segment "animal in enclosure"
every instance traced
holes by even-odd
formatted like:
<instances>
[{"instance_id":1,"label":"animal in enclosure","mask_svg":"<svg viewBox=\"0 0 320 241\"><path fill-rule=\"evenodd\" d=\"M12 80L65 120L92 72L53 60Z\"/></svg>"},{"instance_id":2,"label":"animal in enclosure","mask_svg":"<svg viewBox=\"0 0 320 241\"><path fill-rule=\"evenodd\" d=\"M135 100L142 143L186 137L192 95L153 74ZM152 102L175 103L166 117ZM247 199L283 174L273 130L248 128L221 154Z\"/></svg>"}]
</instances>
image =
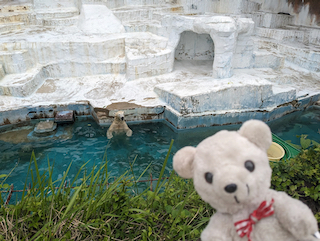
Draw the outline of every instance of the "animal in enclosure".
<instances>
[{"instance_id":1,"label":"animal in enclosure","mask_svg":"<svg viewBox=\"0 0 320 241\"><path fill-rule=\"evenodd\" d=\"M122 133L124 132L129 138L132 134L132 130L129 128L124 119L124 112L122 111L118 111L115 115L113 123L112 123L107 132L107 138L110 139L113 137L113 133L117 134Z\"/></svg>"}]
</instances>

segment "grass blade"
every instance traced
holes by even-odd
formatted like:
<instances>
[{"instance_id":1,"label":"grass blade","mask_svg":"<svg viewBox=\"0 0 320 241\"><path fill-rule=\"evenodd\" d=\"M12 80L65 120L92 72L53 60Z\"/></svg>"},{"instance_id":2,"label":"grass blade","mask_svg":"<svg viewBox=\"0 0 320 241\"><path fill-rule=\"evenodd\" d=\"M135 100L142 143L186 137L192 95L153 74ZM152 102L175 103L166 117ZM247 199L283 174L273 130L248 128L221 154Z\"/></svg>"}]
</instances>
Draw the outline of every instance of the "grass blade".
<instances>
[{"instance_id":1,"label":"grass blade","mask_svg":"<svg viewBox=\"0 0 320 241\"><path fill-rule=\"evenodd\" d=\"M160 173L159 179L158 179L156 187L154 192L157 193L159 192L159 189L158 188L165 170L169 157L169 155L170 155L174 140L172 138L170 145L170 146L165 159Z\"/></svg>"}]
</instances>

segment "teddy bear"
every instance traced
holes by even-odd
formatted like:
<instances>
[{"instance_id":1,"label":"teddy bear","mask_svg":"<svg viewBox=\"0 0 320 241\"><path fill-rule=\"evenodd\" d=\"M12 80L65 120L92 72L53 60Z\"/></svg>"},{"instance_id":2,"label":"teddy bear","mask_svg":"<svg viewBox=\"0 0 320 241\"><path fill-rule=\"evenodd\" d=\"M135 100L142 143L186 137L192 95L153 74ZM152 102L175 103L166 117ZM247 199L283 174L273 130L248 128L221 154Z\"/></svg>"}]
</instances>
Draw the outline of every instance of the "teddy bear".
<instances>
[{"instance_id":1,"label":"teddy bear","mask_svg":"<svg viewBox=\"0 0 320 241\"><path fill-rule=\"evenodd\" d=\"M127 125L124 119L124 112L122 111L118 111L115 115L113 123L112 123L107 132L107 138L110 139L113 137L113 132L118 133L125 132L128 137L129 137L132 135L132 131Z\"/></svg>"},{"instance_id":2,"label":"teddy bear","mask_svg":"<svg viewBox=\"0 0 320 241\"><path fill-rule=\"evenodd\" d=\"M212 206L216 211L201 234L201 241L303 241L320 240L317 222L311 210L300 201L290 197L285 193L270 189L272 171L270 167L267 155L267 151L272 141L272 134L268 125L259 120L249 120L244 123L238 131L230 131L222 130L200 142L197 147L186 146L178 151L173 158L173 168L182 178L193 178L194 186L201 198Z\"/></svg>"}]
</instances>

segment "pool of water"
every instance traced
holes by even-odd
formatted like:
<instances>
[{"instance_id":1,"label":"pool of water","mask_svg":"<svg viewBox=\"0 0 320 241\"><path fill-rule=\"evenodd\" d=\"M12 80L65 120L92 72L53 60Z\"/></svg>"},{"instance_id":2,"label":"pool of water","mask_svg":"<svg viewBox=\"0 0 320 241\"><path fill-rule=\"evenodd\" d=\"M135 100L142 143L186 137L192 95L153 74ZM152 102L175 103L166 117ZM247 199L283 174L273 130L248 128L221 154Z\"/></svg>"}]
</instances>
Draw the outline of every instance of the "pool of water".
<instances>
[{"instance_id":1,"label":"pool of water","mask_svg":"<svg viewBox=\"0 0 320 241\"><path fill-rule=\"evenodd\" d=\"M320 143L320 107L314 106L316 107L311 107L305 111L301 111L292 113L281 118L270 122L268 124L273 132L281 138L286 141L290 141L294 144L300 145L300 138L299 136L303 134L308 136L306 137L319 143Z\"/></svg>"},{"instance_id":2,"label":"pool of water","mask_svg":"<svg viewBox=\"0 0 320 241\"><path fill-rule=\"evenodd\" d=\"M106 152L108 161L108 168L111 176L118 176L130 169L130 165L135 161L132 168L137 177L151 164L143 177L147 179L151 172L154 178L158 177L172 139L174 143L166 169L165 174L168 175L172 169L172 157L175 152L186 145L197 145L200 141L222 129L234 130L238 129L240 125L200 128L189 130L175 131L162 122L156 122L144 124L129 125L134 134L130 137L124 135L114 136L110 141L106 137L107 128L99 127L92 118L78 118L75 124L59 125L56 132L50 136L44 137L36 137L33 132L34 126L24 127L9 131L0 134L0 174L7 174L15 168L6 183L14 184L15 189L22 189L25 181L26 174L30 160L31 152L34 151L40 171L48 169L48 161L54 165L53 174L53 180L60 179L72 160L72 163L68 178L72 179L84 163L89 161L85 168L90 172L93 166L102 162ZM273 133L285 140L289 140L298 145L300 140L295 136L306 133L311 140L320 141L320 109L313 108L306 111L293 113L282 118L268 123Z\"/></svg>"}]
</instances>

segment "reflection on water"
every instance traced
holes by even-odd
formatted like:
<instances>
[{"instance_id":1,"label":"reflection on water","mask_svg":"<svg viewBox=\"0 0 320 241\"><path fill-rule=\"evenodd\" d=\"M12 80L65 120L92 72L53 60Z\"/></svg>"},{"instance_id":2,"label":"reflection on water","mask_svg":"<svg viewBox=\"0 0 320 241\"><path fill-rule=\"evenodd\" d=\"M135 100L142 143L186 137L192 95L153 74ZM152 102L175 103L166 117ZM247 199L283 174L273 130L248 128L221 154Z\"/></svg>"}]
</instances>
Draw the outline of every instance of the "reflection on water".
<instances>
[{"instance_id":1,"label":"reflection on water","mask_svg":"<svg viewBox=\"0 0 320 241\"><path fill-rule=\"evenodd\" d=\"M277 120L268 123L272 131L284 140L290 140L292 143L300 145L300 138L297 137L297 135L305 134L309 136L306 138L319 142L320 140L320 107L310 107L307 111L301 112L301 111L290 114L283 117Z\"/></svg>"},{"instance_id":2,"label":"reflection on water","mask_svg":"<svg viewBox=\"0 0 320 241\"><path fill-rule=\"evenodd\" d=\"M124 134L116 135L109 141L106 136L107 128L100 127L93 119L78 119L74 124L63 125L59 125L55 133L46 137L35 137L33 134L33 127L26 127L0 134L0 174L9 173L12 168L16 167L8 181L9 183L13 183L16 190L23 187L32 151L34 151L36 156L39 168L43 171L47 169L49 160L50 164L54 165L53 172L53 180L59 179L72 161L72 163L68 178L73 178L83 164L89 161L86 167L88 172L92 169L94 165L101 163L106 152L108 163L108 169L112 176L118 176L130 169L130 165L135 161L132 169L137 177L151 164L151 166L145 174L145 178L149 177L150 171L154 177L158 177L164 160L170 145L171 139L174 139L174 143L165 174L168 175L172 169L172 156L179 149L185 146L190 145L195 146L205 138L213 134L222 129L237 130L241 125L222 126L218 127L200 128L175 132L165 124L160 122L156 122L145 124L129 125L133 132L132 137L128 137ZM290 140L294 143L299 144L299 140L295 135L308 134L308 138L318 141L320 140L320 135L317 130L320 129L320 112L317 108L311 111L299 112L291 114L275 121L268 123L273 132L285 140Z\"/></svg>"}]
</instances>

